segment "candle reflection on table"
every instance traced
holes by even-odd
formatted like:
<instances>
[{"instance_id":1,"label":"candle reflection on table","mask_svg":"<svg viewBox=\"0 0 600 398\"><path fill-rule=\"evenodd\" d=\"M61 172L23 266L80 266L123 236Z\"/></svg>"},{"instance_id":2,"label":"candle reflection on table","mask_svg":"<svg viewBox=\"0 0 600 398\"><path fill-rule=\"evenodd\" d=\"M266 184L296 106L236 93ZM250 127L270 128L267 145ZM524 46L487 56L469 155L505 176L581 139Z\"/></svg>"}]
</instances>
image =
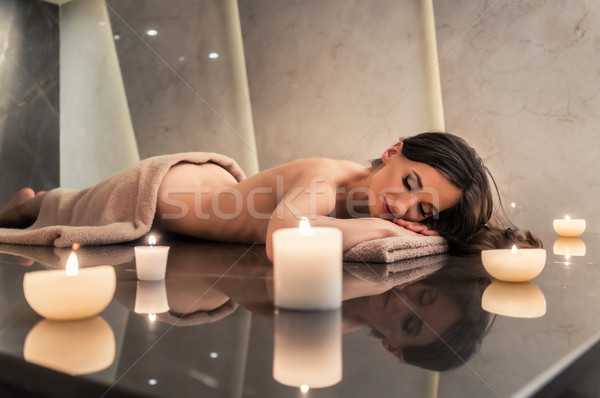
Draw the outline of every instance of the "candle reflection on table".
<instances>
[{"instance_id":1,"label":"candle reflection on table","mask_svg":"<svg viewBox=\"0 0 600 398\"><path fill-rule=\"evenodd\" d=\"M576 256L585 256L586 252L586 245L584 241L580 238L572 237L563 237L556 239L553 245L553 253L556 255L569 256L567 257Z\"/></svg>"},{"instance_id":2,"label":"candle reflection on table","mask_svg":"<svg viewBox=\"0 0 600 398\"><path fill-rule=\"evenodd\" d=\"M82 320L64 321L42 320L34 326L25 339L23 354L26 361L72 375L79 375L97 372L106 369L114 362L116 346L115 337L111 327L103 318L98 316Z\"/></svg>"},{"instance_id":3,"label":"candle reflection on table","mask_svg":"<svg viewBox=\"0 0 600 398\"><path fill-rule=\"evenodd\" d=\"M341 310L314 312L304 312L281 310L275 312L275 332L274 345L273 376L279 383L306 391L311 388L321 388L331 386L340 382L342 378L342 345Z\"/></svg>"},{"instance_id":4,"label":"candle reflection on table","mask_svg":"<svg viewBox=\"0 0 600 398\"><path fill-rule=\"evenodd\" d=\"M544 294L537 286L530 282L521 282L517 283L511 282L494 281L485 290L482 297L482 308L486 311L492 313L509 317L522 318L535 318L542 317L546 312L546 300Z\"/></svg>"},{"instance_id":5,"label":"candle reflection on table","mask_svg":"<svg viewBox=\"0 0 600 398\"><path fill-rule=\"evenodd\" d=\"M165 283L165 280L149 281L143 281L139 280L137 283L135 306L134 311L139 314L147 314L150 321L156 321L156 314L167 312L169 308Z\"/></svg>"}]
</instances>

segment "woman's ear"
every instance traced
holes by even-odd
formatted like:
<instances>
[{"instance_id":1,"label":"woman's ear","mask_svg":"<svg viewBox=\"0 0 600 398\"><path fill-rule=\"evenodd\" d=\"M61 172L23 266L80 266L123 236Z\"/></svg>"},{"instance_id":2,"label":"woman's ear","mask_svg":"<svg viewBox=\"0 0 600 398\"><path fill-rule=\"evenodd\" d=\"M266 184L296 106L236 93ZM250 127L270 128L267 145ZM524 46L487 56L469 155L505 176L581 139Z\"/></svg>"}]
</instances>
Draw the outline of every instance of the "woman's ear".
<instances>
[{"instance_id":1,"label":"woman's ear","mask_svg":"<svg viewBox=\"0 0 600 398\"><path fill-rule=\"evenodd\" d=\"M403 357L401 351L397 348L393 347L387 339L388 338L383 338L382 340L382 344L387 351L391 353L397 357L401 359L403 359Z\"/></svg>"},{"instance_id":2,"label":"woman's ear","mask_svg":"<svg viewBox=\"0 0 600 398\"><path fill-rule=\"evenodd\" d=\"M391 157L395 156L396 155L401 152L403 146L403 142L401 141L391 147L387 148L382 155L382 159L383 163L387 163Z\"/></svg>"}]
</instances>

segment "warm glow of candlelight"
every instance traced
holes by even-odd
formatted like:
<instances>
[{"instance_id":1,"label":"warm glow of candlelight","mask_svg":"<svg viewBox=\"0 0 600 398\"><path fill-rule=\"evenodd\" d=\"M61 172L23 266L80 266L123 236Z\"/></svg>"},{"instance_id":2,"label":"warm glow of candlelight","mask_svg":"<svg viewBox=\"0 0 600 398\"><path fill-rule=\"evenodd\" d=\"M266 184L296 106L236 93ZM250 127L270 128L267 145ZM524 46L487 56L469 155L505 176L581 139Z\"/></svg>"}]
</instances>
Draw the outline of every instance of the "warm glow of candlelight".
<instances>
[{"instance_id":1,"label":"warm glow of candlelight","mask_svg":"<svg viewBox=\"0 0 600 398\"><path fill-rule=\"evenodd\" d=\"M72 251L67 261L66 268L66 275L69 276L77 276L78 274L78 262L76 254Z\"/></svg>"},{"instance_id":2,"label":"warm glow of candlelight","mask_svg":"<svg viewBox=\"0 0 600 398\"><path fill-rule=\"evenodd\" d=\"M156 314L152 313L148 314L148 317L151 322L154 322L156 319Z\"/></svg>"},{"instance_id":3,"label":"warm glow of candlelight","mask_svg":"<svg viewBox=\"0 0 600 398\"><path fill-rule=\"evenodd\" d=\"M307 236L311 235L311 229L310 224L307 218L306 217L302 217L300 221L299 229L302 236Z\"/></svg>"},{"instance_id":4,"label":"warm glow of candlelight","mask_svg":"<svg viewBox=\"0 0 600 398\"><path fill-rule=\"evenodd\" d=\"M149 240L149 245L151 246L155 246L157 242L156 239L154 235L150 235Z\"/></svg>"},{"instance_id":5,"label":"warm glow of candlelight","mask_svg":"<svg viewBox=\"0 0 600 398\"><path fill-rule=\"evenodd\" d=\"M516 245L513 245L512 248L511 252L514 254L518 253L517 252L517 248Z\"/></svg>"},{"instance_id":6,"label":"warm glow of candlelight","mask_svg":"<svg viewBox=\"0 0 600 398\"><path fill-rule=\"evenodd\" d=\"M302 393L307 393L309 390L309 386L307 385L302 385L301 384L300 389Z\"/></svg>"}]
</instances>

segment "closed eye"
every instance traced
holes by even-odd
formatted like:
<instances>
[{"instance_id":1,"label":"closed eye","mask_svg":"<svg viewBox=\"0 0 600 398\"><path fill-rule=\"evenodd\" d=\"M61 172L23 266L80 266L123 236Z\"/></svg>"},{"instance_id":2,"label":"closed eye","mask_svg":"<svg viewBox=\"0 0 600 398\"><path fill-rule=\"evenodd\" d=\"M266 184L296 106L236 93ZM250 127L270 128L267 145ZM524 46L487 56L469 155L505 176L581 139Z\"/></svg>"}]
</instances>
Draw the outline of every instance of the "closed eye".
<instances>
[{"instance_id":1,"label":"closed eye","mask_svg":"<svg viewBox=\"0 0 600 398\"><path fill-rule=\"evenodd\" d=\"M413 190L412 186L408 183L408 177L404 177L403 180L403 184L409 192L412 192Z\"/></svg>"}]
</instances>

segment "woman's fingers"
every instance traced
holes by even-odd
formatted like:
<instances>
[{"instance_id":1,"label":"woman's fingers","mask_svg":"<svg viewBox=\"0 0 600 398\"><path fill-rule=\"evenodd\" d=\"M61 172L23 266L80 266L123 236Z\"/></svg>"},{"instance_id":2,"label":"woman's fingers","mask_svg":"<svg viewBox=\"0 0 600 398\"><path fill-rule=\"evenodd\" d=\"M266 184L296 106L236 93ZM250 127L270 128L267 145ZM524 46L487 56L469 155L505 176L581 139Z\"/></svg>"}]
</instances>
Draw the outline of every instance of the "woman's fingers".
<instances>
[{"instance_id":1,"label":"woman's fingers","mask_svg":"<svg viewBox=\"0 0 600 398\"><path fill-rule=\"evenodd\" d=\"M430 236L440 236L436 231L429 230L427 226L421 223L408 221L400 219L394 219L393 222L398 225L402 226L408 230L419 233L423 235Z\"/></svg>"}]
</instances>

